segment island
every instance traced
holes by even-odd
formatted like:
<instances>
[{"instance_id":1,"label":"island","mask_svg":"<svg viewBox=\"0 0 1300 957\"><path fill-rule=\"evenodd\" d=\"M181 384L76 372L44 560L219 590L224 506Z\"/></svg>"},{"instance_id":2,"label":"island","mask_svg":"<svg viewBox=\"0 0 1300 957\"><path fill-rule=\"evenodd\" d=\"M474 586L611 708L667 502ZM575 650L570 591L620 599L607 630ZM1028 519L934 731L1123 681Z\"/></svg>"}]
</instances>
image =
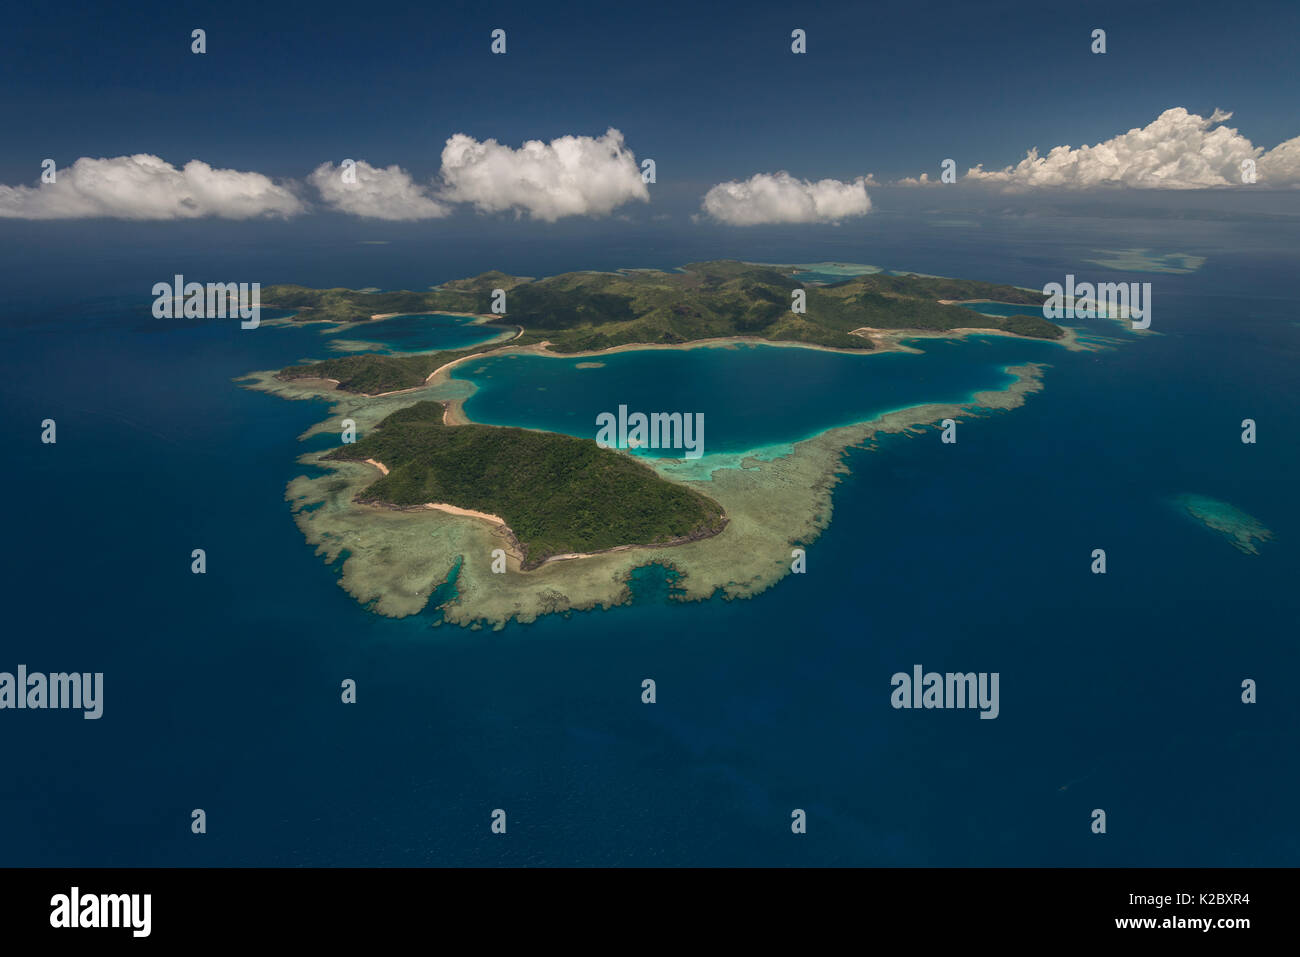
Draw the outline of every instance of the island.
<instances>
[{"instance_id":1,"label":"island","mask_svg":"<svg viewBox=\"0 0 1300 957\"><path fill-rule=\"evenodd\" d=\"M263 290L263 303L295 312L289 321L358 324L395 312L479 315L508 333L495 348L535 346L560 354L593 353L629 345L681 345L697 342L752 339L866 352L894 342L897 332L942 333L977 330L1056 340L1064 338L1065 330L1042 317L1043 293L1007 285L914 275L866 274L827 284L797 281L798 267L776 267L729 260L689 264L676 272L637 269L617 272L572 272L536 281L491 271L474 278L451 281L427 292L369 293L343 289L319 290L277 284ZM340 391L372 395L418 387L443 365L484 351L480 349L405 355L355 354L287 367L278 373L282 380L311 378L334 381ZM1034 312L1006 317L984 315L961 306L962 302L991 301L1031 307ZM493 290L505 291L506 314L491 314ZM794 290L804 291L804 313L791 310Z\"/></svg>"},{"instance_id":2,"label":"island","mask_svg":"<svg viewBox=\"0 0 1300 957\"><path fill-rule=\"evenodd\" d=\"M356 496L357 503L402 508L437 508L483 518L500 528L522 570L532 569L557 558L583 557L620 548L679 544L716 535L726 525L721 506L700 493L663 478L635 458L598 445L593 440L527 429L469 424L455 426L445 425L446 406L426 400L386 416L371 433L324 456L326 461L369 461L383 475Z\"/></svg>"},{"instance_id":3,"label":"island","mask_svg":"<svg viewBox=\"0 0 1300 957\"><path fill-rule=\"evenodd\" d=\"M331 414L299 438L334 435L330 448L298 457L307 470L285 489L295 522L350 595L376 613L400 618L422 612L433 600L436 621L475 628L627 603L633 571L651 564L667 570L676 600L749 598L785 578L832 519L832 491L845 473L845 452L889 433L921 433L947 420L960 421L1016 408L1041 389L1045 365L1027 360L1001 369L1008 384L955 400L901 407L788 444L690 460L598 446L591 438L470 421L462 406L477 386L450 372L483 357L544 356L556 361L598 357L576 367L603 368L600 358L628 350L787 347L858 355L924 356L913 340L991 335L1036 341L1039 348L1094 349L1041 316L1042 293L1009 285L878 271L815 282L798 278L808 267L722 261L690 264L675 271L572 272L539 280L492 272L417 292L379 292L280 285L265 287L264 301L293 313L281 323L329 323L351 329L395 313L465 315L499 333L489 342L467 349L399 354L357 353L252 373L241 384L285 398L326 400ZM985 315L962 303L999 302L1010 315ZM493 290L505 290L506 313L492 314ZM791 312L794 290L804 290L805 312Z\"/></svg>"}]
</instances>

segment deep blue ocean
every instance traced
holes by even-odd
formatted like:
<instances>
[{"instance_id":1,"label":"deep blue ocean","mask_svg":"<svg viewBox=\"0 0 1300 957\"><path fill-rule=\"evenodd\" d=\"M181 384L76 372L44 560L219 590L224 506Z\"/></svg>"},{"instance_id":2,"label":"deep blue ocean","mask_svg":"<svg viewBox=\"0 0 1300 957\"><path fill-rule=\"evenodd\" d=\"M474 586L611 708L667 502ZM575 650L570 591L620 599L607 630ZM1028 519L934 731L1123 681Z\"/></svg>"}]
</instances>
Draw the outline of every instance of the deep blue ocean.
<instances>
[{"instance_id":1,"label":"deep blue ocean","mask_svg":"<svg viewBox=\"0 0 1300 957\"><path fill-rule=\"evenodd\" d=\"M168 225L166 241L120 225L30 224L7 232L0 270L0 403L5 424L2 670L104 672L104 717L94 722L68 711L0 711L0 863L8 865L1297 865L1298 705L1300 342L1295 222L993 215L952 226L884 217L854 229L677 231L509 241L403 238L382 246L271 235L238 241L198 224ZM1044 389L1019 409L964 422L952 447L932 431L849 452L830 527L808 550L808 570L751 600L679 604L659 570L637 573L634 605L482 631L439 626L436 612L396 621L373 616L348 596L297 530L282 495L303 449L295 437L327 414L325 403L291 402L236 387L235 376L331 353L319 327L240 330L236 322L152 319L150 286L169 277L414 289L496 268L534 277L582 268L660 267L723 256L767 262L845 261L1038 287L1066 275L1154 283L1153 332L1094 354L990 337L920 344L929 355L859 358L765 348L632 355L539 383L499 371L467 407L486 421L563 426L623 394L662 407L649 376L679 376L672 402L707 412L711 450L793 440L856 415L1003 386L1006 363L1049 362ZM1000 673L1000 717L979 721L976 711L892 709L890 676L913 668ZM1258 518L1275 536L1250 556L1169 504L1187 492L1223 500ZM1206 256L1193 274L1119 272L1088 263L1097 251L1132 248ZM438 336L401 321L387 343L395 349L444 345ZM1091 549L1107 549L1108 574L1090 574ZM191 549L207 549L208 574L190 574ZM340 704L342 679L357 680L358 704ZM1258 421L1258 444L1240 442L1242 418ZM807 834L791 834L791 809L807 810ZM191 809L207 811L207 834L190 833ZM490 833L493 809L508 811L507 835ZM1240 702L1244 678L1258 681L1258 704ZM39 441L44 418L57 420L57 445ZM1107 834L1090 833L1092 809L1107 811ZM657 681L658 703L640 703L645 677Z\"/></svg>"}]
</instances>

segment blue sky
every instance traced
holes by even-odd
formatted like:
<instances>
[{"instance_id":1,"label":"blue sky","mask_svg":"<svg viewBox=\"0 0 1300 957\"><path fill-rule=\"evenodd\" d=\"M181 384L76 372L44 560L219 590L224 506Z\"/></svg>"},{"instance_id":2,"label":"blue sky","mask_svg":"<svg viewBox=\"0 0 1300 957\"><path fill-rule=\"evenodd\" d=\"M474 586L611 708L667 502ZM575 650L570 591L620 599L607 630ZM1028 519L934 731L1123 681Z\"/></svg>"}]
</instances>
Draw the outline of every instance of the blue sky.
<instances>
[{"instance_id":1,"label":"blue sky","mask_svg":"<svg viewBox=\"0 0 1300 957\"><path fill-rule=\"evenodd\" d=\"M1230 124L1255 146L1269 148L1300 134L1294 42L1300 31L1300 4L1144 3L826 3L813 6L677 4L316 4L309 7L254 3L17 6L1 36L0 184L35 185L45 156L64 166L79 158L151 153L179 167L195 157L211 165L300 181L321 163L356 157L381 167L397 163L422 183L438 175L443 144L455 132L517 148L526 140L622 131L628 150L657 162L656 202L690 210L713 184L782 169L805 179L938 175L941 159L953 156L961 172L978 163L991 170L1018 162L1030 147L1093 144L1149 123L1172 106L1206 117L1217 107L1234 112ZM489 32L507 29L508 55L490 55ZM790 53L790 30L807 30L808 54ZM190 30L206 29L208 53L190 53ZM1108 53L1090 53L1091 30L1106 29Z\"/></svg>"},{"instance_id":2,"label":"blue sky","mask_svg":"<svg viewBox=\"0 0 1300 957\"><path fill-rule=\"evenodd\" d=\"M1031 146L1090 143L1149 122L1167 107L1235 110L1234 123L1257 144L1270 146L1300 133L1295 43L1300 31L1300 6L1292 4L1130 3L827 3L807 6L679 4L317 4L287 8L265 3L16 6L8 14L0 49L3 88L0 180L11 184L35 179L33 155L66 158L152 152L178 164L190 158L280 176L300 176L322 161L356 156L433 175L443 141L455 131L508 143L619 128L638 156L656 156L661 176L711 182L782 167L799 176L913 175L952 155L964 166L1012 164ZM796 25L809 31L809 54L800 58L789 53L789 32ZM508 55L490 56L488 32L497 25L508 30ZM208 54L189 53L189 32L196 25L208 30ZM1107 55L1088 52L1093 27L1107 29Z\"/></svg>"}]
</instances>

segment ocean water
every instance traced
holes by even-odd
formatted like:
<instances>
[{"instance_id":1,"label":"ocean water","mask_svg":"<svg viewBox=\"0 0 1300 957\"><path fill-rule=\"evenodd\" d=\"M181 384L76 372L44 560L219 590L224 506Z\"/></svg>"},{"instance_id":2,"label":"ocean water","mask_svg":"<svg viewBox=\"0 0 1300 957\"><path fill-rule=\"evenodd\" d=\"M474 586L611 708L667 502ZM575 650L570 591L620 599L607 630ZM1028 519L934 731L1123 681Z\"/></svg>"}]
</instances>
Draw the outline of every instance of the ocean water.
<instances>
[{"instance_id":1,"label":"ocean water","mask_svg":"<svg viewBox=\"0 0 1300 957\"><path fill-rule=\"evenodd\" d=\"M1300 828L1295 825L1300 518L1296 505L1299 347L1292 226L1249 223L992 218L971 229L906 227L883 216L888 232L825 231L766 239L665 234L656 242L454 243L349 249L204 245L73 242L57 263L49 235L6 258L0 321L0 397L6 422L4 579L9 597L0 669L104 671L104 718L88 722L73 712L0 712L0 858L5 864L1294 865L1300 858ZM808 550L808 570L747 601L674 602L662 570L638 572L633 605L486 631L438 626L435 612L394 622L365 612L303 541L282 498L305 430L328 408L237 389L233 377L328 352L316 330L151 319L147 289L179 265L275 281L415 288L496 267L536 276L574 268L663 267L724 255L756 261L848 262L1036 286L1074 274L1156 282L1155 334L1094 354L989 337L924 344L927 356L871 357L854 369L809 350L743 349L631 355L536 386L550 359L514 385L483 379L471 415L567 430L567 406L631 396L661 406L645 378L679 374L671 402L704 405L714 441L788 440L858 411L998 386L999 366L1029 358L1050 363L1044 389L1019 409L964 423L952 447L932 431L849 452L830 527ZM1000 673L1000 715L890 708L891 674L924 668ZM1186 494L1227 502L1273 531L1253 556L1168 505ZM1083 263L1092 250L1140 247L1207 256L1199 272L1175 276L1113 272ZM190 574L190 550L207 549L208 574ZM1092 549L1107 549L1108 574L1090 574ZM358 704L339 703L342 679L357 680ZM208 834L190 834L191 809L207 811ZM42 419L57 420L58 444L40 444ZM1258 704L1240 703L1242 679L1258 681ZM791 809L807 811L807 835L790 833ZM1092 809L1107 810L1108 834L1090 833ZM489 831L494 808L508 811L508 834ZM1239 442L1245 417L1258 422L1258 444ZM639 701L645 677L657 681L657 704Z\"/></svg>"}]
</instances>

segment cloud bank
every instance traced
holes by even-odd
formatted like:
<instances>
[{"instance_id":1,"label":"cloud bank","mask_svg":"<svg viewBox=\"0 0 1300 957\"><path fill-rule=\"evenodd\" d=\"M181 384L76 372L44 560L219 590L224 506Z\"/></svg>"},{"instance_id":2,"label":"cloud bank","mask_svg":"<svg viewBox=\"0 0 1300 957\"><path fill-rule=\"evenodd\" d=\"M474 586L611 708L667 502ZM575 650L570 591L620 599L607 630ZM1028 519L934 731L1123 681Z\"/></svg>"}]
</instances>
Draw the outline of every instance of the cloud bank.
<instances>
[{"instance_id":1,"label":"cloud bank","mask_svg":"<svg viewBox=\"0 0 1300 957\"><path fill-rule=\"evenodd\" d=\"M482 213L511 211L549 222L568 216L603 216L629 201L649 201L649 192L633 154L624 144L622 132L610 127L602 137L565 136L549 142L527 141L517 151L492 139L480 142L465 134L457 134L448 139L442 153L443 200L471 204Z\"/></svg>"},{"instance_id":2,"label":"cloud bank","mask_svg":"<svg viewBox=\"0 0 1300 957\"><path fill-rule=\"evenodd\" d=\"M602 136L564 136L548 142L527 141L518 149L459 133L449 137L441 153L441 184L418 185L401 166L376 167L357 160L354 183L345 179L343 167L324 162L307 177L326 207L357 216L393 221L416 221L448 216L454 204L468 204L481 213L509 212L548 222L571 216L603 217L629 202L647 202L650 196L636 159L619 130L610 127ZM1087 189L1113 187L1145 189L1199 189L1247 186L1252 163L1256 183L1268 187L1300 187L1300 136L1266 151L1224 123L1233 115L1219 110L1205 118L1180 107L1167 110L1149 124L1088 147L1057 146L1042 156L1033 148L1020 163L994 171L975 165L961 180L1013 189ZM193 159L179 169L151 153L107 158L83 157L58 172L55 183L0 188L0 218L43 219L114 218L135 220L244 219L294 216L307 209L291 188L257 172L215 168ZM802 223L833 223L871 211L867 187L877 185L874 178L803 180L781 171L713 185L703 199L702 209L713 220L735 226ZM898 180L900 186L938 186L940 181L925 174Z\"/></svg>"},{"instance_id":3,"label":"cloud bank","mask_svg":"<svg viewBox=\"0 0 1300 957\"><path fill-rule=\"evenodd\" d=\"M319 192L324 203L332 209L358 216L393 221L411 221L445 217L451 212L450 208L429 197L425 188L417 185L406 171L395 165L379 169L359 159L350 170L343 164L323 163L311 173L308 180Z\"/></svg>"},{"instance_id":4,"label":"cloud bank","mask_svg":"<svg viewBox=\"0 0 1300 957\"><path fill-rule=\"evenodd\" d=\"M0 217L30 219L115 218L137 220L173 220L212 217L239 219L292 216L304 210L296 195L260 173L213 168L200 160L192 160L180 169L149 153L109 158L80 158L68 168L57 170L55 182L32 187L0 185Z\"/></svg>"},{"instance_id":5,"label":"cloud bank","mask_svg":"<svg viewBox=\"0 0 1300 957\"><path fill-rule=\"evenodd\" d=\"M773 173L759 173L744 181L730 181L714 185L704 197L703 208L710 217L726 224L740 226L780 223L818 223L837 222L845 218L864 215L871 209L871 203L866 190L868 177L860 177L850 183L827 178L816 182L796 178L784 171Z\"/></svg>"},{"instance_id":6,"label":"cloud bank","mask_svg":"<svg viewBox=\"0 0 1300 957\"><path fill-rule=\"evenodd\" d=\"M442 153L441 189L418 184L398 165L380 168L358 159L346 179L343 164L322 163L307 178L327 208L362 217L393 221L414 221L448 216L453 202L469 204L482 213L512 212L548 222L571 216L604 216L630 201L648 202L650 196L634 154L625 146L622 133L610 127L602 137L564 136L549 142L527 141L518 149L456 133L448 139ZM195 159L180 170L156 156L142 154L106 159L79 158L71 167L57 171L56 182L33 187L0 185L0 218L59 219L103 217L143 220L189 219L210 216L235 219L296 215L306 208L294 193L260 173L217 170Z\"/></svg>"},{"instance_id":7,"label":"cloud bank","mask_svg":"<svg viewBox=\"0 0 1300 957\"><path fill-rule=\"evenodd\" d=\"M1147 189L1197 189L1243 185L1243 162L1254 161L1257 184L1276 187L1300 185L1300 137L1289 140L1270 151L1257 147L1235 129L1220 125L1233 115L1216 109L1207 119L1180 107L1167 110L1145 128L1131 130L1091 147L1056 146L1043 157L1033 148L1019 164L987 172L979 164L967 172L965 180L1022 188L1053 188L1082 189L1117 186ZM918 180L903 180L907 185L924 185Z\"/></svg>"}]
</instances>

